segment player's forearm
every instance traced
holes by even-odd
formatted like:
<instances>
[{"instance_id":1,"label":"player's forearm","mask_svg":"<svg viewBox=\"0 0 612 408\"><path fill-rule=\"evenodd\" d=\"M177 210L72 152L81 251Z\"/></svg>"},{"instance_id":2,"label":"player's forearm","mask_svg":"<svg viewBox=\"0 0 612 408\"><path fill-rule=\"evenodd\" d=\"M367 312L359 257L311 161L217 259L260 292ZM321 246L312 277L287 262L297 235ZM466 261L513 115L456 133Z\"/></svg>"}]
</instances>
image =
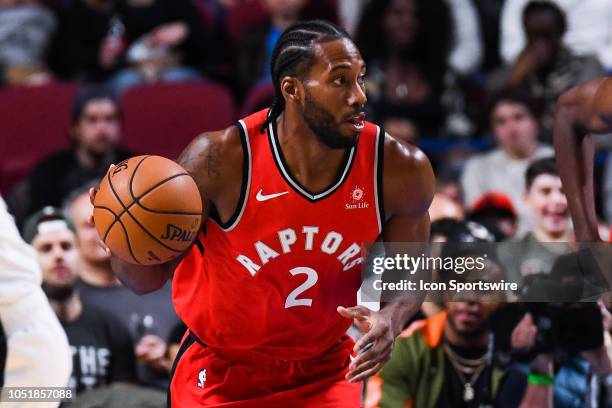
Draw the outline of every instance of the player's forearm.
<instances>
[{"instance_id":1,"label":"player's forearm","mask_svg":"<svg viewBox=\"0 0 612 408\"><path fill-rule=\"evenodd\" d=\"M577 240L586 242L598 240L597 221L595 210L593 177L594 155L594 147L591 137L583 129L580 122L575 98L565 95L559 100L555 117L554 140L559 170L567 197L574 224Z\"/></svg>"},{"instance_id":2,"label":"player's forearm","mask_svg":"<svg viewBox=\"0 0 612 408\"><path fill-rule=\"evenodd\" d=\"M380 312L388 316L391 321L394 335L398 335L407 322L419 309L426 296L426 291L415 288L411 290L397 291L384 290L381 295L381 304ZM431 272L427 270L421 269L413 272L404 268L398 267L384 271L380 279L386 284L408 281L414 284L420 280L425 281L431 281ZM401 255L407 255L413 258L418 257L427 252L427 242L414 242L402 244L403 250ZM392 257L395 251L387 252L387 257Z\"/></svg>"},{"instance_id":3,"label":"player's forearm","mask_svg":"<svg viewBox=\"0 0 612 408\"><path fill-rule=\"evenodd\" d=\"M179 263L175 260L164 264L147 266L132 264L123 261L114 255L111 259L111 265L114 272L121 282L127 287L135 293L141 295L160 289L172 275L174 270Z\"/></svg>"},{"instance_id":4,"label":"player's forearm","mask_svg":"<svg viewBox=\"0 0 612 408\"><path fill-rule=\"evenodd\" d=\"M381 307L380 312L388 316L392 324L393 332L395 336L399 335L406 323L419 309L423 301L415 301L411 302L407 301L393 301L391 302L381 302Z\"/></svg>"}]
</instances>

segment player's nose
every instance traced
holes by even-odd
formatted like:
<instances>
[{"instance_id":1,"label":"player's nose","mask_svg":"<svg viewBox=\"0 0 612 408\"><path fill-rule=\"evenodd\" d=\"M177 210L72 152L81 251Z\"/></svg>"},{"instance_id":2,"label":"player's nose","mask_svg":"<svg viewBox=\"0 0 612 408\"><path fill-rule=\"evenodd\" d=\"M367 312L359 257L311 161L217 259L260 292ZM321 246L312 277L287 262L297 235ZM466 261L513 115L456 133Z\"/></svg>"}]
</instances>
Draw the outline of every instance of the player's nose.
<instances>
[{"instance_id":1,"label":"player's nose","mask_svg":"<svg viewBox=\"0 0 612 408\"><path fill-rule=\"evenodd\" d=\"M362 107L367 103L367 97L364 90L361 85L355 84L352 88L349 97L348 102L351 107L357 106Z\"/></svg>"}]
</instances>

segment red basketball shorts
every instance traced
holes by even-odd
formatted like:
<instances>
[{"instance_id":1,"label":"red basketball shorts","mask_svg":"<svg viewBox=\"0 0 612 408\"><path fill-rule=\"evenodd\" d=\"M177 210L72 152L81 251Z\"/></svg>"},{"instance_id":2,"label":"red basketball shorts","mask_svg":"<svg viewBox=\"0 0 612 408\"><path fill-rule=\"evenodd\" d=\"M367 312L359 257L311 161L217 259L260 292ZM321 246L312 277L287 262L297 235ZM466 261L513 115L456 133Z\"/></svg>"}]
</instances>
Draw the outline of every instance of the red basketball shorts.
<instances>
[{"instance_id":1,"label":"red basketball shorts","mask_svg":"<svg viewBox=\"0 0 612 408\"><path fill-rule=\"evenodd\" d=\"M307 360L289 361L270 358L238 358L218 355L214 353L189 333L184 339L174 365L168 401L171 408L196 407L200 406L213 407L291 407L352 408L360 406L362 387L361 383L352 384L344 379L350 360L350 353L354 344L353 340L345 335L332 349L318 357Z\"/></svg>"}]
</instances>

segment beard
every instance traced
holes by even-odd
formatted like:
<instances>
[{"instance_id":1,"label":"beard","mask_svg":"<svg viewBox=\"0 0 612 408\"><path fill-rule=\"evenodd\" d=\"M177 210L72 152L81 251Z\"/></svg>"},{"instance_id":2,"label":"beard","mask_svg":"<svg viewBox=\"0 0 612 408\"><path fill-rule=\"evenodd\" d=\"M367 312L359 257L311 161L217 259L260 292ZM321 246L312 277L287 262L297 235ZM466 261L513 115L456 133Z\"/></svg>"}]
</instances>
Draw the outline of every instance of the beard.
<instances>
[{"instance_id":1,"label":"beard","mask_svg":"<svg viewBox=\"0 0 612 408\"><path fill-rule=\"evenodd\" d=\"M327 111L314 101L310 94L306 91L305 98L305 105L303 114L305 121L310 129L323 144L333 149L345 149L353 147L357 144L358 138L358 134L347 138L340 133L339 126L336 124L334 116Z\"/></svg>"},{"instance_id":2,"label":"beard","mask_svg":"<svg viewBox=\"0 0 612 408\"><path fill-rule=\"evenodd\" d=\"M42 288L47 297L51 300L62 302L66 300L74 293L75 289L74 285L50 285L43 282Z\"/></svg>"}]
</instances>

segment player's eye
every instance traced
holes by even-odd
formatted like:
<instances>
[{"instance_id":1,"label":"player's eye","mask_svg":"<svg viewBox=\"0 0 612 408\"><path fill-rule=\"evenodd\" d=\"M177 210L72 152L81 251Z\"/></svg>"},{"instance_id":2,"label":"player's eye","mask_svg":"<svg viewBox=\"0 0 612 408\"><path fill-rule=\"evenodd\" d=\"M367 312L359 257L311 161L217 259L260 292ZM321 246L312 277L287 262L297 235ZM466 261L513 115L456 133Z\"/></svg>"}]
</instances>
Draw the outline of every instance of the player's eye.
<instances>
[{"instance_id":1,"label":"player's eye","mask_svg":"<svg viewBox=\"0 0 612 408\"><path fill-rule=\"evenodd\" d=\"M365 84L365 74L361 74L358 78L358 83L361 85Z\"/></svg>"},{"instance_id":2,"label":"player's eye","mask_svg":"<svg viewBox=\"0 0 612 408\"><path fill-rule=\"evenodd\" d=\"M339 77L335 79L334 79L333 83L338 86L340 86L344 85L346 81L345 81L344 77Z\"/></svg>"}]
</instances>

